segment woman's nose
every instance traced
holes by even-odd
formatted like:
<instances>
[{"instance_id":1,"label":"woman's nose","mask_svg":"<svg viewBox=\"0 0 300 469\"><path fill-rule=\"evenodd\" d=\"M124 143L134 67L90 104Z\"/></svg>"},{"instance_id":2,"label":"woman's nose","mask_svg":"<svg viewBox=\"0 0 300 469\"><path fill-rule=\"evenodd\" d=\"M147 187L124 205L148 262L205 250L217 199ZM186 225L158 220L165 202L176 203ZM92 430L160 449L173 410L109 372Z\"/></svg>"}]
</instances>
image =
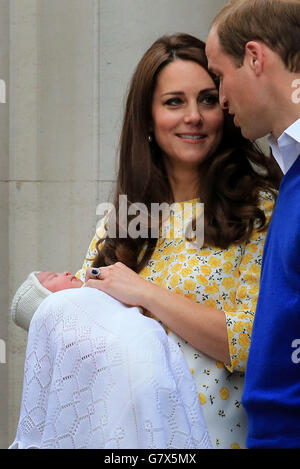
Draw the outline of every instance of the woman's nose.
<instances>
[{"instance_id":1,"label":"woman's nose","mask_svg":"<svg viewBox=\"0 0 300 469\"><path fill-rule=\"evenodd\" d=\"M185 123L189 124L198 125L203 119L200 111L198 105L192 105L187 108L186 113L184 119Z\"/></svg>"}]
</instances>

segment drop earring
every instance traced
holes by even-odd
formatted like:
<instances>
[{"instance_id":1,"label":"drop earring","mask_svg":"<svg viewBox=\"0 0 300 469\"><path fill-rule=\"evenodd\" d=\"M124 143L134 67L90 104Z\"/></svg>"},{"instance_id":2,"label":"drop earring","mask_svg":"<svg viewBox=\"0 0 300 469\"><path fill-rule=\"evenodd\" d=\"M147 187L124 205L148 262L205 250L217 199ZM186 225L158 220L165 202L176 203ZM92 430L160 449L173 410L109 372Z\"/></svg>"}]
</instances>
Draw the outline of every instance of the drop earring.
<instances>
[{"instance_id":1,"label":"drop earring","mask_svg":"<svg viewBox=\"0 0 300 469\"><path fill-rule=\"evenodd\" d=\"M147 138L147 139L150 144L153 140L153 138L151 134L149 134Z\"/></svg>"}]
</instances>

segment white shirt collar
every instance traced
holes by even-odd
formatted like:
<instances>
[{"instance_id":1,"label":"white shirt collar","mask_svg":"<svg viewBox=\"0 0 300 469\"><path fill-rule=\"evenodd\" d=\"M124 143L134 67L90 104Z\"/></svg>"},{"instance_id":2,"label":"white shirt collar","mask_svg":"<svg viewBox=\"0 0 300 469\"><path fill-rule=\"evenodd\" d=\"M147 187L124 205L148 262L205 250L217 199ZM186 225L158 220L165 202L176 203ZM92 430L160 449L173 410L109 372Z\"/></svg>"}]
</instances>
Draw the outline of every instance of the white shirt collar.
<instances>
[{"instance_id":1,"label":"white shirt collar","mask_svg":"<svg viewBox=\"0 0 300 469\"><path fill-rule=\"evenodd\" d=\"M273 134L269 134L268 140L272 150L274 156L284 174L289 170L296 160L300 153L300 117L292 125L286 129L278 139L275 138Z\"/></svg>"}]
</instances>

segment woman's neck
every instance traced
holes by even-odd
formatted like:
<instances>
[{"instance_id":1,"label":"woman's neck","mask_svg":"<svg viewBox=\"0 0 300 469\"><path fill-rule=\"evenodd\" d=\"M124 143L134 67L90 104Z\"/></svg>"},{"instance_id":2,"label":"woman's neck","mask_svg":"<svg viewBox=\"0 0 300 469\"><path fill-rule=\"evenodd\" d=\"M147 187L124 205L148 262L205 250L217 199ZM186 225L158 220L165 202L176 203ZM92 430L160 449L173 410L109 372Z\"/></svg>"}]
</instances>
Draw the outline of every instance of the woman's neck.
<instances>
[{"instance_id":1,"label":"woman's neck","mask_svg":"<svg viewBox=\"0 0 300 469\"><path fill-rule=\"evenodd\" d=\"M199 196L199 182L198 169L196 168L191 169L186 168L174 171L174 167L171 172L169 169L168 173L170 184L172 189L175 202L181 202L194 199Z\"/></svg>"}]
</instances>

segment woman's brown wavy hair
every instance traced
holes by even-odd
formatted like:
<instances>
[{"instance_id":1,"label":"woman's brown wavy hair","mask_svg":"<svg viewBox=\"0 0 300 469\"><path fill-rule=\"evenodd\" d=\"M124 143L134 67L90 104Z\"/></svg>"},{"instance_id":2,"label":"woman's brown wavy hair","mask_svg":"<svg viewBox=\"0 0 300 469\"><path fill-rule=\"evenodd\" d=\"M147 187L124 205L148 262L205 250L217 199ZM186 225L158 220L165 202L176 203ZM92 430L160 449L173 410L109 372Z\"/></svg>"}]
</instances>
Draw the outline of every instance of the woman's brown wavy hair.
<instances>
[{"instance_id":1,"label":"woman's brown wavy hair","mask_svg":"<svg viewBox=\"0 0 300 469\"><path fill-rule=\"evenodd\" d=\"M150 214L151 203L175 202L164 164L160 149L154 140L149 143L148 138L152 123L152 99L160 71L170 63L177 59L195 61L204 68L218 86L216 78L209 72L205 50L205 42L186 34L176 34L159 38L148 50L139 63L132 78L127 99L120 141L119 166L114 202L116 214L117 236L104 238L98 242L98 255L93 262L93 266L104 266L113 264L118 261L122 262L138 273L148 263L158 240L152 237L149 229L149 237L133 239L127 232L127 237L121 234L122 226L118 226L119 204L119 195L127 195L128 204L139 202L145 204ZM256 145L242 137L240 130L235 127L230 116L225 114L223 139L217 151L206 159L199 167L199 199L205 204L204 235L205 245L211 245L224 249L235 243L239 243L248 240L257 221L260 230L266 229L266 219L264 213L259 207L259 192L266 191L275 195L280 179L277 167L272 159L264 155ZM127 227L132 216L127 215ZM145 247L145 252L141 259L140 252Z\"/></svg>"}]
</instances>

